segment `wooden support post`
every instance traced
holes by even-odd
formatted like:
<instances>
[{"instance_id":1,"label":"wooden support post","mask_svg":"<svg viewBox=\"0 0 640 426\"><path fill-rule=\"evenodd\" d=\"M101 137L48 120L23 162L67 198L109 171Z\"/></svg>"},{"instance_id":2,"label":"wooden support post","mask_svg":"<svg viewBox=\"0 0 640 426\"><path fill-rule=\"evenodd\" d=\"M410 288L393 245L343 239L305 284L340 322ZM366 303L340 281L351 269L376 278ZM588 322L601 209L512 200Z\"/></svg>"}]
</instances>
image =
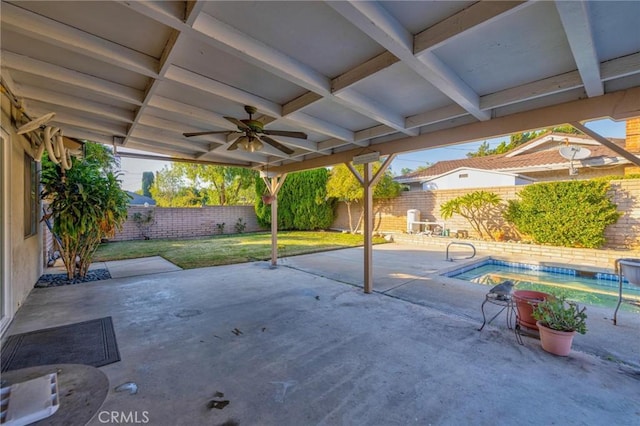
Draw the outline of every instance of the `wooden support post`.
<instances>
[{"instance_id":1,"label":"wooden support post","mask_svg":"<svg viewBox=\"0 0 640 426\"><path fill-rule=\"evenodd\" d=\"M372 164L367 162L364 166L364 171L363 175L364 187L364 293L371 293L373 286L373 279L372 246L373 218L372 208L373 204L373 192L374 188L370 185L372 172Z\"/></svg>"},{"instance_id":2,"label":"wooden support post","mask_svg":"<svg viewBox=\"0 0 640 426\"><path fill-rule=\"evenodd\" d=\"M364 172L362 177L358 172L350 163L345 163L349 169L359 182L363 185L364 193L364 228L363 232L364 238L364 293L371 293L373 289L373 268L372 251L373 217L373 197L374 187L383 175L397 154L391 154L386 159L376 173L372 176L372 164L367 162L364 166Z\"/></svg>"},{"instance_id":3,"label":"wooden support post","mask_svg":"<svg viewBox=\"0 0 640 426\"><path fill-rule=\"evenodd\" d=\"M277 266L278 251L277 242L278 219L277 218L277 195L287 175L286 173L278 176L262 176L271 197L271 235L272 239L271 246L271 266Z\"/></svg>"}]
</instances>

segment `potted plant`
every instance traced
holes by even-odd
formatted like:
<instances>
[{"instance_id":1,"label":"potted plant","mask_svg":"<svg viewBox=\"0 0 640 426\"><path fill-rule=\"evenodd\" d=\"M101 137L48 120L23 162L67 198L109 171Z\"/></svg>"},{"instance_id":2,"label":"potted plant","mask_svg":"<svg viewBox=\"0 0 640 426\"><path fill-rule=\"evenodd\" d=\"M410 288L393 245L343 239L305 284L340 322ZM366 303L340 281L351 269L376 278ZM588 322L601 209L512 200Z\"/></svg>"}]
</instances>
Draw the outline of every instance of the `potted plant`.
<instances>
[{"instance_id":1,"label":"potted plant","mask_svg":"<svg viewBox=\"0 0 640 426\"><path fill-rule=\"evenodd\" d=\"M587 330L586 325L586 307L580 308L576 303L566 300L566 296L559 296L550 298L537 304L533 311L533 316L537 321L542 347L545 351L561 356L567 356L570 352L573 339L576 333L585 334Z\"/></svg>"},{"instance_id":2,"label":"potted plant","mask_svg":"<svg viewBox=\"0 0 640 426\"><path fill-rule=\"evenodd\" d=\"M542 292L530 290L517 290L513 292L513 300L515 301L517 310L517 317L518 325L526 327L530 329L537 330L536 320L533 316L533 310L539 303L552 297L550 294Z\"/></svg>"}]
</instances>

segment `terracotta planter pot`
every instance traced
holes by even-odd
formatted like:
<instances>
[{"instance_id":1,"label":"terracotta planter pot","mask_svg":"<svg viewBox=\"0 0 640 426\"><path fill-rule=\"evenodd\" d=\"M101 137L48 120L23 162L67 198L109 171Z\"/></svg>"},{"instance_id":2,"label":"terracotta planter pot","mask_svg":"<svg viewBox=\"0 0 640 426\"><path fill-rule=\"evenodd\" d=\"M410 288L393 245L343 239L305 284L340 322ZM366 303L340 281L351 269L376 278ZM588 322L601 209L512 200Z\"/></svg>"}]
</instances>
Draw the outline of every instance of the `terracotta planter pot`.
<instances>
[{"instance_id":1,"label":"terracotta planter pot","mask_svg":"<svg viewBox=\"0 0 640 426\"><path fill-rule=\"evenodd\" d=\"M560 356L568 356L571 350L573 338L577 332L573 331L570 332L554 330L543 325L538 320L537 325L539 330L541 343L543 349L548 352Z\"/></svg>"},{"instance_id":2,"label":"terracotta planter pot","mask_svg":"<svg viewBox=\"0 0 640 426\"><path fill-rule=\"evenodd\" d=\"M515 301L518 314L518 324L519 324L528 328L537 330L536 320L532 316L534 307L536 307L539 302L546 300L552 296L546 293L542 292L526 290L515 290L512 296Z\"/></svg>"}]
</instances>

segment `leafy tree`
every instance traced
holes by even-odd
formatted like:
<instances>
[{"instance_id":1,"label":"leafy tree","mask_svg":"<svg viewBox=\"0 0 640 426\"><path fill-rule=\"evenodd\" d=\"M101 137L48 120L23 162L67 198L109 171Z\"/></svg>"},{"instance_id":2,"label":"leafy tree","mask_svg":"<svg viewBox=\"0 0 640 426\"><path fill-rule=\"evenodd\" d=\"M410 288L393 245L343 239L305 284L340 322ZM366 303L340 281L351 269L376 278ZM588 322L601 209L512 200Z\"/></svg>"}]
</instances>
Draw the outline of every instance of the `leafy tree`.
<instances>
[{"instance_id":1,"label":"leafy tree","mask_svg":"<svg viewBox=\"0 0 640 426\"><path fill-rule=\"evenodd\" d=\"M400 171L401 176L414 172L425 170L432 166L433 164L429 162L428 162L424 165L419 166L414 169L408 168L406 167L401 169L401 173Z\"/></svg>"},{"instance_id":2,"label":"leafy tree","mask_svg":"<svg viewBox=\"0 0 640 426\"><path fill-rule=\"evenodd\" d=\"M489 141L484 141L478 148L475 152L471 152L467 153L467 157L471 158L476 157L480 157L490 155L492 155L488 153L491 152L490 146L488 142Z\"/></svg>"},{"instance_id":3,"label":"leafy tree","mask_svg":"<svg viewBox=\"0 0 640 426\"><path fill-rule=\"evenodd\" d=\"M335 202L327 196L327 182L329 178L329 171L324 168L288 174L278 194L278 228L284 230L305 230L328 229L333 222L335 215L334 210ZM266 194L266 187L262 179L258 177L255 182L256 194L256 203L255 207L258 223L265 228L271 225L271 207L262 202L261 195Z\"/></svg>"},{"instance_id":4,"label":"leafy tree","mask_svg":"<svg viewBox=\"0 0 640 426\"><path fill-rule=\"evenodd\" d=\"M196 188L210 187L209 203L215 205L245 204L253 202L253 193L252 188L257 172L250 169L239 167L229 167L183 163L174 164L174 168L179 171L181 175L189 179L194 183Z\"/></svg>"},{"instance_id":5,"label":"leafy tree","mask_svg":"<svg viewBox=\"0 0 640 426\"><path fill-rule=\"evenodd\" d=\"M112 236L127 218L127 209L130 198L120 187L120 181L116 173L117 163L111 151L104 146L91 143L85 143L86 154L84 159L74 161L72 168L66 171L49 160L47 156L43 157L41 181L43 188L41 197L48 202L48 211L44 218L53 218L53 230L62 242L61 252L69 281L77 276L85 277L94 254L102 238Z\"/></svg>"},{"instance_id":6,"label":"leafy tree","mask_svg":"<svg viewBox=\"0 0 640 426\"><path fill-rule=\"evenodd\" d=\"M329 197L333 197L346 204L348 213L350 230L351 233L355 233L359 228L364 217L364 208L362 208L358 221L354 228L351 208L355 204L362 205L364 196L364 189L360 183L347 167L347 165L341 164L334 167L331 172L331 176L327 184L327 193ZM374 189L373 199L385 199L394 198L398 196L402 190L402 186L393 180L391 173L387 170L378 182ZM373 164L373 173L375 173L382 167L380 162ZM354 167L362 176L364 169L364 165L359 165Z\"/></svg>"},{"instance_id":7,"label":"leafy tree","mask_svg":"<svg viewBox=\"0 0 640 426\"><path fill-rule=\"evenodd\" d=\"M448 219L457 214L467 219L475 231L483 238L490 237L488 238L495 239L489 227L488 223L493 217L497 213L497 209L501 202L500 197L495 193L484 191L475 191L456 198L452 199L441 205L440 212L443 219Z\"/></svg>"},{"instance_id":8,"label":"leafy tree","mask_svg":"<svg viewBox=\"0 0 640 426\"><path fill-rule=\"evenodd\" d=\"M160 207L177 207L198 206L202 206L202 198L195 194L192 188L188 188L180 173L174 168L166 165L162 170L158 171L154 180L154 183L150 190L151 196L156 201L156 205Z\"/></svg>"},{"instance_id":9,"label":"leafy tree","mask_svg":"<svg viewBox=\"0 0 640 426\"><path fill-rule=\"evenodd\" d=\"M147 197L151 197L150 189L152 186L154 182L154 176L153 172L148 171L144 171L142 177L142 195Z\"/></svg>"},{"instance_id":10,"label":"leafy tree","mask_svg":"<svg viewBox=\"0 0 640 426\"><path fill-rule=\"evenodd\" d=\"M604 234L607 226L616 222L622 213L617 212L617 207L610 199L610 182L602 179L539 183L527 186L518 193L518 200L509 200L505 218L514 224L521 233L529 235L536 243L558 246L596 248L601 247L605 241Z\"/></svg>"},{"instance_id":11,"label":"leafy tree","mask_svg":"<svg viewBox=\"0 0 640 426\"><path fill-rule=\"evenodd\" d=\"M534 139L550 131L555 133L578 134L582 133L570 125L565 125L563 126L559 126L549 129L542 129L537 131L525 132L510 135L510 139L509 142L503 141L495 148L491 149L488 142L484 141L478 148L476 151L467 153L467 158L480 157L506 153L529 141Z\"/></svg>"},{"instance_id":12,"label":"leafy tree","mask_svg":"<svg viewBox=\"0 0 640 426\"><path fill-rule=\"evenodd\" d=\"M158 206L165 207L216 205L248 204L254 201L253 185L256 172L249 169L237 167L228 167L179 163L174 163L169 167L165 166L156 176L155 182L150 191Z\"/></svg>"}]
</instances>

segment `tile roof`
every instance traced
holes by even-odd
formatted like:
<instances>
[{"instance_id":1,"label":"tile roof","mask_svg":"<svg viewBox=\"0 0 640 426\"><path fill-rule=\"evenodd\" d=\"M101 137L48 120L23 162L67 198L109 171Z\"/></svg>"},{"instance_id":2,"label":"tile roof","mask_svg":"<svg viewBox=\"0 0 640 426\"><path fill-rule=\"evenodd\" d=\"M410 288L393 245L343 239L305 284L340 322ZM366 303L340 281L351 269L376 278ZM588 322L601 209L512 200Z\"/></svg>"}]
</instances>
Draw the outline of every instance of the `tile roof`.
<instances>
[{"instance_id":1,"label":"tile roof","mask_svg":"<svg viewBox=\"0 0 640 426\"><path fill-rule=\"evenodd\" d=\"M124 191L132 198L129 202L129 205L145 205L143 204L147 203L150 205L155 205L156 201L152 198L141 195L134 192L128 191Z\"/></svg>"},{"instance_id":2,"label":"tile roof","mask_svg":"<svg viewBox=\"0 0 640 426\"><path fill-rule=\"evenodd\" d=\"M478 169L521 172L525 172L527 168L538 167L546 165L568 164L568 160L564 159L555 148L531 152L527 153L526 151L513 157L507 157L508 153L498 154L489 156L440 161L428 168L403 175L397 178L404 181L409 180L413 180L440 175L461 167ZM591 155L582 161L618 157L616 153L602 145L588 145ZM625 139L610 138L608 139L620 146L624 146ZM537 138L517 148L520 149L538 141L541 138ZM558 140L558 148L562 142ZM593 142L591 138L586 141Z\"/></svg>"}]
</instances>

